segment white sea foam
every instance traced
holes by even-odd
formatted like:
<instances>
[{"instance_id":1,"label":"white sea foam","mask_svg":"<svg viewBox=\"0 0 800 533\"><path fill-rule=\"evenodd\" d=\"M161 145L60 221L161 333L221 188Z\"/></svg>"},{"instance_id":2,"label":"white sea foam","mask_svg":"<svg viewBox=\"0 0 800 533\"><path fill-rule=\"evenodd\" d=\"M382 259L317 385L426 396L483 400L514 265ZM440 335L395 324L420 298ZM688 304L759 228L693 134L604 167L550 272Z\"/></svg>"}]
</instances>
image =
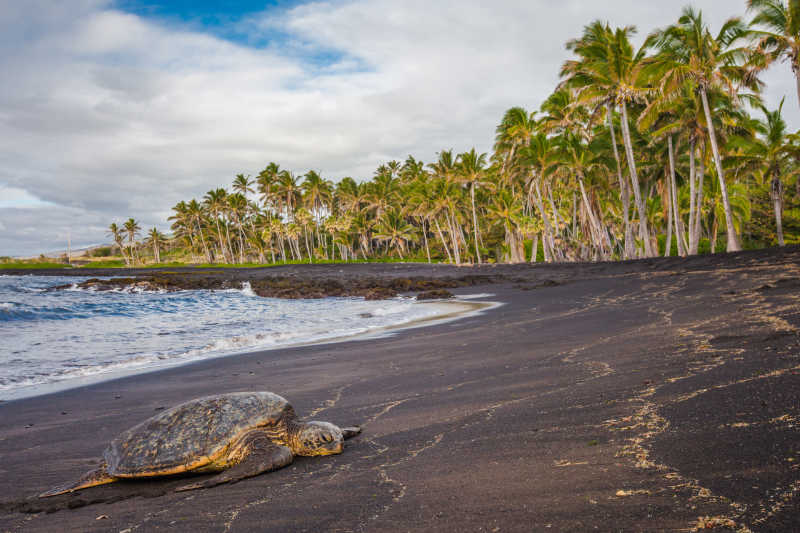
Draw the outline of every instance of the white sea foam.
<instances>
[{"instance_id":1,"label":"white sea foam","mask_svg":"<svg viewBox=\"0 0 800 533\"><path fill-rule=\"evenodd\" d=\"M459 295L457 299L464 300L480 299L493 297L496 295L489 293L477 293L479 294L463 295Z\"/></svg>"},{"instance_id":2,"label":"white sea foam","mask_svg":"<svg viewBox=\"0 0 800 533\"><path fill-rule=\"evenodd\" d=\"M257 297L257 295L253 290L251 286L250 282L243 282L242 284L241 293L247 296L253 297Z\"/></svg>"}]
</instances>

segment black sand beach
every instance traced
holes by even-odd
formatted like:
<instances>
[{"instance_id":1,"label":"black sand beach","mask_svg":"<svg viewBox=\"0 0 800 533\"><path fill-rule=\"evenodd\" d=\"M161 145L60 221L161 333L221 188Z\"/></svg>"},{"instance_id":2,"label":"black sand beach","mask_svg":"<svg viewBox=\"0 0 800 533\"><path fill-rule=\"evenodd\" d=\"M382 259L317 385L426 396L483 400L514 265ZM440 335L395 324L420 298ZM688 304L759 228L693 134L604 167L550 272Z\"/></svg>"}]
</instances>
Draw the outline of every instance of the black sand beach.
<instances>
[{"instance_id":1,"label":"black sand beach","mask_svg":"<svg viewBox=\"0 0 800 533\"><path fill-rule=\"evenodd\" d=\"M799 531L800 519L800 247L734 254L602 264L460 267L417 265L328 265L204 272L170 269L175 277L189 273L231 281L258 280L276 276L348 284L351 280L446 279L455 294L491 293L501 307L457 321L399 332L391 337L293 348L221 358L0 405L0 530L5 531L606 531L690 531ZM270 390L288 398L301 416L365 428L338 457L298 458L288 468L231 485L184 493L172 492L184 479L114 484L42 500L36 494L77 476L96 465L107 442L119 432L174 404L203 395L240 390ZM75 275L106 275L110 273L79 271Z\"/></svg>"}]
</instances>

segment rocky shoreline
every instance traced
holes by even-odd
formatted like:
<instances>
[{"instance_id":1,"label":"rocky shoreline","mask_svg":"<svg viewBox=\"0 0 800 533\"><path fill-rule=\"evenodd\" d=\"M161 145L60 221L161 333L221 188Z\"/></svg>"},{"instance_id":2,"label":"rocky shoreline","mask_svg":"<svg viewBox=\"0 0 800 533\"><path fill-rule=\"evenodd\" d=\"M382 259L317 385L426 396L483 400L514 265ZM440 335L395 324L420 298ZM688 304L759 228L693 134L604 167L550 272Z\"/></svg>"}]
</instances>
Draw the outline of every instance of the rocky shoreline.
<instances>
[{"instance_id":1,"label":"rocky shoreline","mask_svg":"<svg viewBox=\"0 0 800 533\"><path fill-rule=\"evenodd\" d=\"M489 284L495 281L492 277L471 275L459 277L435 278L414 277L410 278L362 278L356 279L302 278L281 276L242 281L182 273L161 273L157 275L103 279L93 278L77 283L54 286L51 290L64 290L77 288L98 291L173 292L185 290L221 290L249 288L257 295L263 297L291 299L315 299L331 297L363 297L368 300L379 300L393 298L401 294L418 293L419 300L450 298L454 296L447 289Z\"/></svg>"}]
</instances>

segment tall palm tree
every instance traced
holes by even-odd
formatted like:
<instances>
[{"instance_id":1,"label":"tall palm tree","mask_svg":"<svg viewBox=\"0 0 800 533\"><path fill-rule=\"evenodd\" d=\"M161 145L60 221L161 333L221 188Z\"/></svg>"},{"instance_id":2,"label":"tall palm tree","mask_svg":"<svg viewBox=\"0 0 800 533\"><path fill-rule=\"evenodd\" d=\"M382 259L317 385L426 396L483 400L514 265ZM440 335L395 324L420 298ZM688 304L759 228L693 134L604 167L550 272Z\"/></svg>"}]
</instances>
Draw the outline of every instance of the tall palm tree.
<instances>
[{"instance_id":1,"label":"tall palm tree","mask_svg":"<svg viewBox=\"0 0 800 533\"><path fill-rule=\"evenodd\" d=\"M558 253L555 248L555 227L548 214L544 204L542 190L545 185L544 181L551 173L556 166L558 153L551 138L542 133L538 133L529 139L528 144L519 150L519 162L521 167L527 171L526 183L528 188L527 201L530 204L536 203L543 225L543 248L544 256L546 263L557 259Z\"/></svg>"},{"instance_id":2,"label":"tall palm tree","mask_svg":"<svg viewBox=\"0 0 800 533\"><path fill-rule=\"evenodd\" d=\"M661 89L665 95L679 95L687 82L699 93L708 130L709 139L718 179L726 223L727 251L742 250L734 224L721 155L708 96L711 89L723 89L733 95L737 94L738 86L744 86L757 92L760 88L760 81L741 64L746 51L733 45L747 34L747 29L740 19L734 18L727 20L716 37L712 35L700 12L690 7L685 7L677 23L651 35L646 45L654 44L659 52L654 61L660 70Z\"/></svg>"},{"instance_id":3,"label":"tall palm tree","mask_svg":"<svg viewBox=\"0 0 800 533\"><path fill-rule=\"evenodd\" d=\"M782 218L783 208L783 180L800 175L800 170L795 163L800 157L800 139L797 134L789 134L786 122L782 117L783 99L778 108L771 111L761 105L764 120L755 120L755 128L758 134L754 139L738 137L733 142L736 147L740 149L740 153L731 157L732 163L740 163L747 168L760 173L769 181L770 198L773 206L777 239L779 246L785 246Z\"/></svg>"},{"instance_id":4,"label":"tall palm tree","mask_svg":"<svg viewBox=\"0 0 800 533\"><path fill-rule=\"evenodd\" d=\"M618 179L621 178L621 167L613 127L613 109L618 106L622 113L621 124L631 184L639 218L639 237L644 243L646 256L654 255L650 240L644 201L641 191L631 138L628 105L643 102L650 91L640 74L646 55L646 47L635 50L629 39L636 33L635 27L629 26L612 30L608 24L596 21L585 28L582 37L568 43L566 47L576 53L580 59L568 61L562 66L561 75L566 78L566 84L579 90L578 102L605 108L618 168ZM627 226L627 185L620 180L620 191L624 216ZM626 226L626 257L631 253L630 231Z\"/></svg>"},{"instance_id":5,"label":"tall palm tree","mask_svg":"<svg viewBox=\"0 0 800 533\"><path fill-rule=\"evenodd\" d=\"M161 246L166 239L162 233L154 226L148 233L147 243L153 247L153 253L154 259L157 264L161 262L160 256L160 252Z\"/></svg>"},{"instance_id":6,"label":"tall palm tree","mask_svg":"<svg viewBox=\"0 0 800 533\"><path fill-rule=\"evenodd\" d=\"M123 225L124 230L127 235L128 242L127 244L129 248L132 262L135 264L137 262L136 243L136 238L141 230L139 223L134 218L128 218Z\"/></svg>"},{"instance_id":7,"label":"tall palm tree","mask_svg":"<svg viewBox=\"0 0 800 533\"><path fill-rule=\"evenodd\" d=\"M199 203L196 199L192 199L187 205L186 209L187 215L197 228L198 232L207 262L211 262L212 260L211 252L207 244L203 227L203 222L205 218L205 213L204 206Z\"/></svg>"},{"instance_id":8,"label":"tall palm tree","mask_svg":"<svg viewBox=\"0 0 800 533\"><path fill-rule=\"evenodd\" d=\"M125 262L126 266L130 266L130 260L128 256L125 252L125 246L124 241L123 230L115 223L111 223L109 227L109 235L111 235L115 243L119 248Z\"/></svg>"},{"instance_id":9,"label":"tall palm tree","mask_svg":"<svg viewBox=\"0 0 800 533\"><path fill-rule=\"evenodd\" d=\"M748 11L756 13L750 25L754 36L758 39L756 53L753 58L759 67L764 68L783 58L789 62L796 81L797 96L800 104L800 0L747 0Z\"/></svg>"},{"instance_id":10,"label":"tall palm tree","mask_svg":"<svg viewBox=\"0 0 800 533\"><path fill-rule=\"evenodd\" d=\"M277 204L282 207L285 216L288 221L292 221L294 216L294 212L300 203L302 198L302 188L299 179L291 172L285 170L278 173L274 188Z\"/></svg>"},{"instance_id":11,"label":"tall palm tree","mask_svg":"<svg viewBox=\"0 0 800 533\"><path fill-rule=\"evenodd\" d=\"M279 166L276 162L271 162L260 172L256 178L256 188L265 209L270 210L277 209L275 198L275 187L277 178L281 171Z\"/></svg>"},{"instance_id":12,"label":"tall palm tree","mask_svg":"<svg viewBox=\"0 0 800 533\"><path fill-rule=\"evenodd\" d=\"M469 186L471 202L473 225L475 254L477 263L481 265L481 255L479 249L479 234L477 214L475 203L475 193L477 188L482 184L485 177L486 153L478 154L474 147L469 151L458 155L458 159L456 176L458 181Z\"/></svg>"},{"instance_id":13,"label":"tall palm tree","mask_svg":"<svg viewBox=\"0 0 800 533\"><path fill-rule=\"evenodd\" d=\"M394 209L385 212L378 222L375 234L376 239L387 244L387 249L395 248L401 260L404 259L403 252L408 241L414 238L415 234L415 230L413 226L407 222L399 210Z\"/></svg>"},{"instance_id":14,"label":"tall palm tree","mask_svg":"<svg viewBox=\"0 0 800 533\"><path fill-rule=\"evenodd\" d=\"M204 204L213 215L214 220L217 230L219 247L225 262L233 262L232 251L229 258L228 253L230 249L230 245L226 241L222 233L220 223L220 219L227 209L227 192L222 187L208 191L204 197Z\"/></svg>"},{"instance_id":15,"label":"tall palm tree","mask_svg":"<svg viewBox=\"0 0 800 533\"><path fill-rule=\"evenodd\" d=\"M237 174L234 179L232 185L232 190L246 197L248 194L256 192L252 189L253 182L250 178L250 175L246 176L243 174Z\"/></svg>"}]
</instances>

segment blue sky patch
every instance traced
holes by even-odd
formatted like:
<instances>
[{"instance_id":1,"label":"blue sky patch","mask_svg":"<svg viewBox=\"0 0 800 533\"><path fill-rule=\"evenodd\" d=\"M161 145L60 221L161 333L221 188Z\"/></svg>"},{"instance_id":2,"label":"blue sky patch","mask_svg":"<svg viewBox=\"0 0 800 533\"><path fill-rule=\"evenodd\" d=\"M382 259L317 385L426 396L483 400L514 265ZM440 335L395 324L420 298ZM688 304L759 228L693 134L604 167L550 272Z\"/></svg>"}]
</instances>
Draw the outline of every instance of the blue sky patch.
<instances>
[{"instance_id":1,"label":"blue sky patch","mask_svg":"<svg viewBox=\"0 0 800 533\"><path fill-rule=\"evenodd\" d=\"M283 55L296 58L313 70L321 71L344 60L346 56L338 50L320 47L317 43L309 43L301 41L295 36L274 28L264 31L258 31L247 21L258 14L279 14L304 3L309 0L231 0L223 1L201 0L116 0L113 5L117 9L168 25L172 25L213 35L240 45L256 48L271 48ZM366 66L357 61L359 71L367 70Z\"/></svg>"}]
</instances>

